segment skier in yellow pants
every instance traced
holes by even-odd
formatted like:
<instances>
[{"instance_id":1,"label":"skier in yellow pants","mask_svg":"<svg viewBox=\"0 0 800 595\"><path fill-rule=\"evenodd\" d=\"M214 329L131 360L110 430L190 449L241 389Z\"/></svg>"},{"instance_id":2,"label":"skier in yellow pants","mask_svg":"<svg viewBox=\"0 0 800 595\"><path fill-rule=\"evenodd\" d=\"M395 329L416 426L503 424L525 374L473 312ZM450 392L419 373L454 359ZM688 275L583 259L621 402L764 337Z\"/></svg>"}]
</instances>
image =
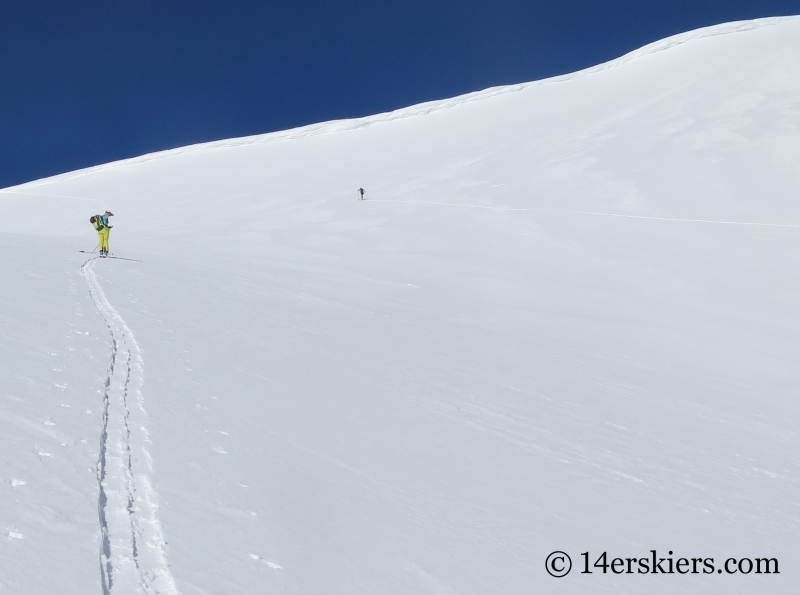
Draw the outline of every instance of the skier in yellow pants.
<instances>
[{"instance_id":1,"label":"skier in yellow pants","mask_svg":"<svg viewBox=\"0 0 800 595\"><path fill-rule=\"evenodd\" d=\"M109 230L113 227L108 224L108 217L114 214L107 210L104 215L96 215L90 218L90 221L98 233L99 242L98 243L100 257L108 256L109 246L108 242L109 238Z\"/></svg>"}]
</instances>

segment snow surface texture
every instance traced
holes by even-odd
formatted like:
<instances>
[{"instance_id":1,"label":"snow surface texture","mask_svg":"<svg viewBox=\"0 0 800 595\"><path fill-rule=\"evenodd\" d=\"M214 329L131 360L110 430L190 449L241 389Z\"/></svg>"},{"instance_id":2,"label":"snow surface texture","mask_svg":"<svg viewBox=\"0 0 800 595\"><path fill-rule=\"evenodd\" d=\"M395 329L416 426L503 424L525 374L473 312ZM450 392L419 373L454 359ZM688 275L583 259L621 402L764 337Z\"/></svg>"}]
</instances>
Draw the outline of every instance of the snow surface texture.
<instances>
[{"instance_id":1,"label":"snow surface texture","mask_svg":"<svg viewBox=\"0 0 800 595\"><path fill-rule=\"evenodd\" d=\"M26 184L0 192L0 244L4 290L0 296L0 452L5 453L0 521L6 536L0 569L0 593L223 594L793 593L798 583L800 369L800 19L786 18L724 25L667 39L608 64L569 76L479 93L372 117L164 152ZM611 557L647 557L652 549L681 558L777 557L780 575L580 575L554 579L545 572L544 559L554 550ZM144 261L94 260L77 249L91 250L96 239L87 217L108 208L115 212L111 252Z\"/></svg>"}]
</instances>

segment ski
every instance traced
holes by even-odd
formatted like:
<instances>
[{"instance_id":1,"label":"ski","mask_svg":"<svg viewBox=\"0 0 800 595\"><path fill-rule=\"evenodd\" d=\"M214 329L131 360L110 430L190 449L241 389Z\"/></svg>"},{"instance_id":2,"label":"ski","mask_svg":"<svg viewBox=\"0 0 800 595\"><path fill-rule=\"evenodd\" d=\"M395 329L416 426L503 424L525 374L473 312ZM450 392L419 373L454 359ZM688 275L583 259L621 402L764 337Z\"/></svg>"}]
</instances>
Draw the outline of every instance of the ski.
<instances>
[{"instance_id":1,"label":"ski","mask_svg":"<svg viewBox=\"0 0 800 595\"><path fill-rule=\"evenodd\" d=\"M112 256L99 256L98 254L97 258L106 258L119 259L138 262L142 262L141 260L135 259L127 258ZM80 253L89 254L93 254L93 252L83 251L84 250L79 250Z\"/></svg>"}]
</instances>

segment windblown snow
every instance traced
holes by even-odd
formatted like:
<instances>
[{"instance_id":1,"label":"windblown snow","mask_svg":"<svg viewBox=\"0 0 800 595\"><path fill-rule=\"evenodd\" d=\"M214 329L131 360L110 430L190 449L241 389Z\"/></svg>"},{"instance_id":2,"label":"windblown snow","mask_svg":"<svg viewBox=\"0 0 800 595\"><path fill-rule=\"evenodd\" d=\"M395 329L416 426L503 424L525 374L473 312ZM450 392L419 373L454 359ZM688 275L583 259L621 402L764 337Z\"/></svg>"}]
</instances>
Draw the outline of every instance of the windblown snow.
<instances>
[{"instance_id":1,"label":"windblown snow","mask_svg":"<svg viewBox=\"0 0 800 595\"><path fill-rule=\"evenodd\" d=\"M293 593L331 595L578 593L794 593L800 573L800 18L783 18L722 25L667 39L610 63L569 76L496 89L371 117L189 147L79 171L0 191L0 398L2 471L0 592L23 594L173 595ZM584 558L647 558L714 560L776 558L780 573L618 573L584 565ZM114 210L111 254L141 261L95 259L91 214ZM562 579L549 576L544 561L556 549L572 556L573 571Z\"/></svg>"}]
</instances>

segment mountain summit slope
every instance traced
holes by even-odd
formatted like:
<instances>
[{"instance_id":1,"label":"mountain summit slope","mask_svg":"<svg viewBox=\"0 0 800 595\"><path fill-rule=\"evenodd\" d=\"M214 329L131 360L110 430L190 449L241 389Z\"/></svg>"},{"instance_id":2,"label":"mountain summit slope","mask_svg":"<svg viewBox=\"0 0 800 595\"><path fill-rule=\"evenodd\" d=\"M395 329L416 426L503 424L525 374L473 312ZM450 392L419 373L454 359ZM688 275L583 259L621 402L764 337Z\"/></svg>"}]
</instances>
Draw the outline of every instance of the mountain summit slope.
<instances>
[{"instance_id":1,"label":"mountain summit slope","mask_svg":"<svg viewBox=\"0 0 800 595\"><path fill-rule=\"evenodd\" d=\"M799 474L800 232L800 18L783 18L722 25L664 40L618 60L571 76L502 88L377 116L169 151L0 190L0 244L5 291L0 296L0 412L8 430L0 436L5 461L0 520L8 538L0 585L11 593L103 593L100 567L119 578L106 591L121 593L481 594L494 593L791 593L796 581ZM648 558L714 558L715 572L653 576L582 571L583 557ZM87 218L108 208L115 212L111 253L143 261L86 261L96 239ZM778 558L781 574L717 574L727 558ZM572 555L573 572L560 580L547 575L544 559L556 549Z\"/></svg>"}]
</instances>

